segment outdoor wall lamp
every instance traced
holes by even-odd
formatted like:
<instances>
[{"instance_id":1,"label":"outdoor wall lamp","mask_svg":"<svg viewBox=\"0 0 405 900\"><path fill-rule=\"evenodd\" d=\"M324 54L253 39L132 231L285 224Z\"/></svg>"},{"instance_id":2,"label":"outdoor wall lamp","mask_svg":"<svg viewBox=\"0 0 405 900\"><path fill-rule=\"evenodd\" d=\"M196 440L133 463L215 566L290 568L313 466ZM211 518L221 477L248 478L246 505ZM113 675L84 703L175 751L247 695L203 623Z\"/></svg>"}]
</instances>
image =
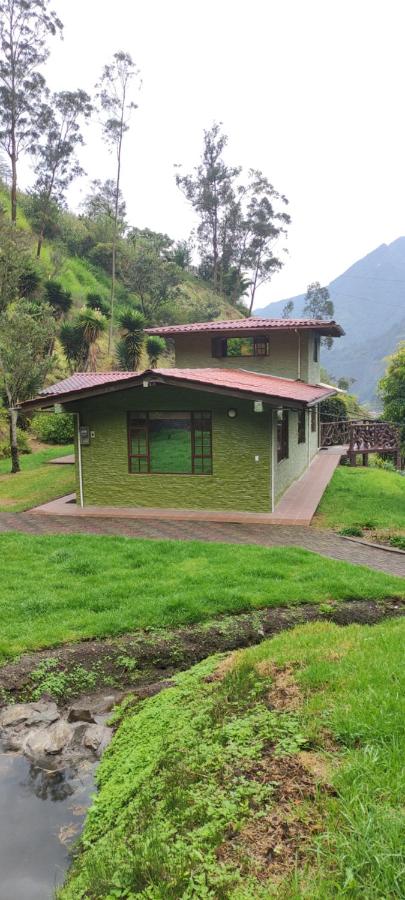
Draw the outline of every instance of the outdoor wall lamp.
<instances>
[{"instance_id":1,"label":"outdoor wall lamp","mask_svg":"<svg viewBox=\"0 0 405 900\"><path fill-rule=\"evenodd\" d=\"M237 410L234 408L229 408L227 411L227 413L228 417L232 419L236 418L237 414Z\"/></svg>"}]
</instances>

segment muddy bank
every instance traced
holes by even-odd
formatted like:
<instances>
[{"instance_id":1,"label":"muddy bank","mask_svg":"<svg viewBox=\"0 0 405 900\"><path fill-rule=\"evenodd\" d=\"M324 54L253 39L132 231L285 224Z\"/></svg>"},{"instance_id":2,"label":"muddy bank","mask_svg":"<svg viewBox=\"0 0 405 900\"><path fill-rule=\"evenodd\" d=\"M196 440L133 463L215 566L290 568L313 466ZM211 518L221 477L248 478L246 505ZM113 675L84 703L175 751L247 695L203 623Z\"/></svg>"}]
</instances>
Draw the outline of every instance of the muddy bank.
<instances>
[{"instance_id":1,"label":"muddy bank","mask_svg":"<svg viewBox=\"0 0 405 900\"><path fill-rule=\"evenodd\" d=\"M374 624L388 617L403 616L405 612L405 602L394 600L381 601L348 601L339 603L256 610L250 613L220 617L207 623L173 630L140 631L108 640L89 640L31 654L0 668L0 707L11 702L39 699L44 696L55 699L60 706L69 704L72 699L106 689L112 696L127 689L133 690L142 698L156 691L155 683L169 679L176 672L187 668L215 652L223 652L252 645L281 631L300 624L322 619L344 626L352 623Z\"/></svg>"}]
</instances>

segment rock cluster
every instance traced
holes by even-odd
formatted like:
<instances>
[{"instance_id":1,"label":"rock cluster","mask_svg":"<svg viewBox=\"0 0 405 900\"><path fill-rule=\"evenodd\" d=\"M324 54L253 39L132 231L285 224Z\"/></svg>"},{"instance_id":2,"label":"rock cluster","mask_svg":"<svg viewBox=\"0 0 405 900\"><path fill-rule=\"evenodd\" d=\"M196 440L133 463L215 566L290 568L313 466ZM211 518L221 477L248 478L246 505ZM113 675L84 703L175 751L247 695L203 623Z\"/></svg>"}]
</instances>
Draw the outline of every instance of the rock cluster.
<instances>
[{"instance_id":1,"label":"rock cluster","mask_svg":"<svg viewBox=\"0 0 405 900\"><path fill-rule=\"evenodd\" d=\"M99 758L112 737L112 730L105 725L102 716L93 716L90 709L82 707L71 707L65 716L61 714L56 704L51 701L42 700L35 702L16 704L0 710L0 742L4 751L21 751L34 763L40 765L52 759L61 766L89 758Z\"/></svg>"}]
</instances>

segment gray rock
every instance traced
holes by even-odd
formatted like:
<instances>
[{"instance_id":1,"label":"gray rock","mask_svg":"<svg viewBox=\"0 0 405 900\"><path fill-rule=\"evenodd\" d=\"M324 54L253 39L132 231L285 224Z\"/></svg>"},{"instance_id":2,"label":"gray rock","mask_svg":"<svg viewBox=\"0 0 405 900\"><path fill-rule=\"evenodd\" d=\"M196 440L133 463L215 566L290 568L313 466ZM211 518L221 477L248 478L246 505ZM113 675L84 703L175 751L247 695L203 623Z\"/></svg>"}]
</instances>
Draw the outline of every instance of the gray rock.
<instances>
[{"instance_id":1,"label":"gray rock","mask_svg":"<svg viewBox=\"0 0 405 900\"><path fill-rule=\"evenodd\" d=\"M28 725L37 724L51 724L60 718L60 716L56 703L52 701L47 702L43 701L39 701L34 703L28 704L32 709L32 713L27 723Z\"/></svg>"},{"instance_id":2,"label":"gray rock","mask_svg":"<svg viewBox=\"0 0 405 900\"><path fill-rule=\"evenodd\" d=\"M17 704L4 708L0 713L0 727L4 728L13 727L25 723L29 718L32 713L32 709L30 704Z\"/></svg>"},{"instance_id":3,"label":"gray rock","mask_svg":"<svg viewBox=\"0 0 405 900\"><path fill-rule=\"evenodd\" d=\"M101 754L111 739L112 735L112 729L101 725L89 725L84 735L83 742L84 746L92 750L97 754Z\"/></svg>"},{"instance_id":4,"label":"gray rock","mask_svg":"<svg viewBox=\"0 0 405 900\"><path fill-rule=\"evenodd\" d=\"M20 725L30 726L36 724L50 724L59 718L59 713L55 702L47 702L39 701L34 703L16 704L3 709L0 713L0 727L5 728L16 727Z\"/></svg>"},{"instance_id":5,"label":"gray rock","mask_svg":"<svg viewBox=\"0 0 405 900\"><path fill-rule=\"evenodd\" d=\"M76 707L70 707L67 718L68 722L80 722L95 723L95 720L91 712L88 708Z\"/></svg>"},{"instance_id":6,"label":"gray rock","mask_svg":"<svg viewBox=\"0 0 405 900\"><path fill-rule=\"evenodd\" d=\"M33 729L29 731L24 742L23 748L25 753L32 758L39 758L45 755L55 755L61 753L71 742L74 732L72 726L63 721L59 721L46 728Z\"/></svg>"}]
</instances>

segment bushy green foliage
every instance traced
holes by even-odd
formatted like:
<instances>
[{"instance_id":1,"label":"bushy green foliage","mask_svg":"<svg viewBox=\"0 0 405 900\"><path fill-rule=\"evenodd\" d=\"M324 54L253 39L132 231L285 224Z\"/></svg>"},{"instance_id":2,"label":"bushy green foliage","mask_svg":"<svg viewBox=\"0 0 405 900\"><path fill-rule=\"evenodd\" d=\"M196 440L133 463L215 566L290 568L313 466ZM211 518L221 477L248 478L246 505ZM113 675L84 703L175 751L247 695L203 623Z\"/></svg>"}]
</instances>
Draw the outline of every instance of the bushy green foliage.
<instances>
[{"instance_id":1,"label":"bushy green foliage","mask_svg":"<svg viewBox=\"0 0 405 900\"><path fill-rule=\"evenodd\" d=\"M38 438L40 440L45 443L56 444L67 444L73 442L74 432L74 420L72 414L62 413L39 413L34 416L32 422L32 430Z\"/></svg>"},{"instance_id":2,"label":"bushy green foliage","mask_svg":"<svg viewBox=\"0 0 405 900\"><path fill-rule=\"evenodd\" d=\"M133 897L192 898L227 897L242 882L237 868L218 861L216 851L230 830L237 832L259 806L264 813L271 808L275 785L254 778L254 764L261 758L266 744L272 741L276 753L296 752L306 740L295 717L270 711L264 699L269 679L261 678L253 668L241 667L229 673L222 682L206 682L218 660L210 659L177 678L175 687L161 694L125 718L111 748L106 754L98 772L100 790L87 821L83 843L86 849L70 885L61 895L65 898L94 897Z\"/></svg>"},{"instance_id":3,"label":"bushy green foliage","mask_svg":"<svg viewBox=\"0 0 405 900\"><path fill-rule=\"evenodd\" d=\"M11 456L9 426L9 421L7 412L4 408L0 406L0 459L7 459ZM31 451L28 441L27 432L18 427L17 431L18 449L21 454L29 454Z\"/></svg>"},{"instance_id":4,"label":"bushy green foliage","mask_svg":"<svg viewBox=\"0 0 405 900\"><path fill-rule=\"evenodd\" d=\"M404 619L369 627L352 626L342 629L328 622L302 626L237 654L222 672L222 680L211 676L219 660L213 657L177 677L175 685L134 709L123 703L122 722L98 769L99 792L88 815L79 854L59 900L102 900L146 898L156 900L266 900L273 898L312 900L403 898L405 890L404 812L405 670L403 665ZM255 879L254 850L238 842L238 834L247 822L250 833L267 821L269 850L273 850L272 814L279 823L277 850L280 854L294 840L293 821L308 822L307 841L300 833L299 856L284 877L272 877L271 855L266 878ZM316 765L318 787L314 798L275 806L274 782L258 775L262 759L270 776L272 758L296 757L296 778L299 785L301 758L295 754L310 747ZM302 699L296 712L270 709L267 699L273 671L285 671L298 685ZM281 794L286 796L292 788L288 772L280 768ZM229 857L217 852L226 843L234 848Z\"/></svg>"}]
</instances>

